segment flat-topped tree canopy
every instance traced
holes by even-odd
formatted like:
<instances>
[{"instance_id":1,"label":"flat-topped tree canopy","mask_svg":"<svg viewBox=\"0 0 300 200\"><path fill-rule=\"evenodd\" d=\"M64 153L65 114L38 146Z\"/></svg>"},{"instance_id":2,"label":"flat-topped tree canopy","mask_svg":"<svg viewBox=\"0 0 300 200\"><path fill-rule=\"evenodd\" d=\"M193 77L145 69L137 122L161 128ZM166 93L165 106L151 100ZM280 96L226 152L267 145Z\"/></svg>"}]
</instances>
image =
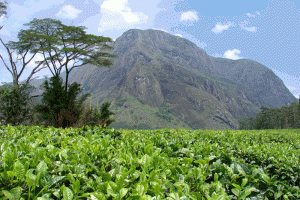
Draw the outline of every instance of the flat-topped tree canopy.
<instances>
[{"instance_id":1,"label":"flat-topped tree canopy","mask_svg":"<svg viewBox=\"0 0 300 200\"><path fill-rule=\"evenodd\" d=\"M77 27L64 25L61 21L47 18L45 19L37 19L35 18L29 23L23 25L31 27L27 30L21 30L18 35L19 42L9 42L8 46L12 49L15 49L20 54L30 49L30 53L41 53L45 59L35 63L41 63L49 69L53 75L59 75L63 67L65 67L66 73L66 89L69 72L75 67L79 67L89 63L100 67L104 66L107 67L113 64L111 58L116 57L116 55L108 54L100 51L113 48L105 44L108 42L114 42L111 38L86 34L84 30L86 27L81 26ZM68 63L73 60L74 62L73 66L68 70ZM81 64L74 66L74 64L81 61ZM53 70L51 70L51 65L53 66Z\"/></svg>"}]
</instances>

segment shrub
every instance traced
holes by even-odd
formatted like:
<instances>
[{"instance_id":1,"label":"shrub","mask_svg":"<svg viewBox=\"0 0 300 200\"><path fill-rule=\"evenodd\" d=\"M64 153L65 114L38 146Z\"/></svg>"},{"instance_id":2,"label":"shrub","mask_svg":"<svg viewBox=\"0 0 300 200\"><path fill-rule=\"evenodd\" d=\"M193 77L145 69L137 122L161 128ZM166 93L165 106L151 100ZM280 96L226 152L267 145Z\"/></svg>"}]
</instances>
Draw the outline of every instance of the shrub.
<instances>
[{"instance_id":1,"label":"shrub","mask_svg":"<svg viewBox=\"0 0 300 200\"><path fill-rule=\"evenodd\" d=\"M92 126L92 127L96 126L100 126L103 128L108 127L111 123L115 121L115 119L110 118L111 115L115 115L116 114L112 112L108 110L108 109L111 104L110 102L106 102L102 104L100 109L100 111L98 106L96 107L90 108L92 107L84 108L84 109L80 117L79 122L76 126L77 127L88 126Z\"/></svg>"}]
</instances>

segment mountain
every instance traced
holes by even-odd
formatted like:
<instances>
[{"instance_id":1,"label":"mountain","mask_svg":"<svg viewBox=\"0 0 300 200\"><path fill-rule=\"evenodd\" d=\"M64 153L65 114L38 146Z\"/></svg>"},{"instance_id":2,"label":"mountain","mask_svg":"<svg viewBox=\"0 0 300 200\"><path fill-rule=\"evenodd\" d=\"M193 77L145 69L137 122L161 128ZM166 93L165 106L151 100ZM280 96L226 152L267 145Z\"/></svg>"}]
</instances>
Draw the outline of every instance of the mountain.
<instances>
[{"instance_id":1,"label":"mountain","mask_svg":"<svg viewBox=\"0 0 300 200\"><path fill-rule=\"evenodd\" d=\"M257 62L248 59L234 60L210 57L205 51L186 39L157 30L146 30L132 29L123 33L112 46L113 50L108 52L118 56L114 61L114 65L110 68L97 67L89 64L79 68L74 68L69 75L68 83L76 82L82 84L83 93L92 93L91 105L100 105L107 100L112 103L110 110L117 114L113 117L117 120L109 127L135 129L178 128L203 129L239 129L238 119L257 115L261 106L272 108L286 106L290 103L297 100L289 91L278 77L267 67ZM38 88L44 79L34 80L30 83ZM65 71L60 75L65 82ZM34 94L41 94L42 90L37 90Z\"/></svg>"}]
</instances>

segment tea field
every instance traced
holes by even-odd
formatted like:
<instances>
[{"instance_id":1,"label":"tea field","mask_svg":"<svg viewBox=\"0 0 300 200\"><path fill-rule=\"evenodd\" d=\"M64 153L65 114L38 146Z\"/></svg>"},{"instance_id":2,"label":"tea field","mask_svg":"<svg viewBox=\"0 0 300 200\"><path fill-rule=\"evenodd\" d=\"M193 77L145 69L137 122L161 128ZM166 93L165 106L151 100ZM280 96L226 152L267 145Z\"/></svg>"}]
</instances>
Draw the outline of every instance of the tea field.
<instances>
[{"instance_id":1,"label":"tea field","mask_svg":"<svg viewBox=\"0 0 300 200\"><path fill-rule=\"evenodd\" d=\"M46 200L51 199L90 199L94 200L127 199L153 200L166 199L174 200L185 199L205 200L224 199L300 199L300 167L299 163L300 153L300 129L272 130L213 130L186 130L182 129L174 130L167 129L153 130L125 130L103 129L96 127L62 129L46 128L35 126L20 126L16 127L8 126L0 126L0 199Z\"/></svg>"}]
</instances>

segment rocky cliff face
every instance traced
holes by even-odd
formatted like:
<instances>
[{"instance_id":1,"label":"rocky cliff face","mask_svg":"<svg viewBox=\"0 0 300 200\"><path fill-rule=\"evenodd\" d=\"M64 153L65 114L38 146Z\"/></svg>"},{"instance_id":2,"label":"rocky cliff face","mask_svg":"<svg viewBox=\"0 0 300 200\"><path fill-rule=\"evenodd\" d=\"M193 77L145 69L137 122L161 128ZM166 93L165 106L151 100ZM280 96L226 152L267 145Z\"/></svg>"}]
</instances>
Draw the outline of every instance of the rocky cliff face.
<instances>
[{"instance_id":1,"label":"rocky cliff face","mask_svg":"<svg viewBox=\"0 0 300 200\"><path fill-rule=\"evenodd\" d=\"M110 69L98 67L88 64L82 67L73 69L69 76L69 83L77 82L82 84L83 93L89 92L93 95L91 103L95 105L108 101L112 102L111 110L116 113L116 121L110 126L117 128L141 128L145 129L166 128L219 129L235 129L240 128L237 119L257 115L261 106L270 107L274 106L281 107L296 100L283 84L281 80L269 69L255 61L243 60L234 61L226 59L218 59L207 55L204 51L188 40L157 30L141 30L133 29L127 31L113 43L114 50L109 52L118 56ZM34 80L31 84L38 86L35 81L41 80ZM65 73L60 75L65 80Z\"/></svg>"},{"instance_id":2,"label":"rocky cliff face","mask_svg":"<svg viewBox=\"0 0 300 200\"><path fill-rule=\"evenodd\" d=\"M297 100L290 92L285 86L281 79L271 70L265 66L255 61L249 59L233 60L221 58L217 58L211 57L212 61L219 71L219 78L221 76L234 82L245 86L251 90L253 94L249 94L248 98L254 105L259 106L263 106L271 108L286 106L292 102L297 102Z\"/></svg>"}]
</instances>

